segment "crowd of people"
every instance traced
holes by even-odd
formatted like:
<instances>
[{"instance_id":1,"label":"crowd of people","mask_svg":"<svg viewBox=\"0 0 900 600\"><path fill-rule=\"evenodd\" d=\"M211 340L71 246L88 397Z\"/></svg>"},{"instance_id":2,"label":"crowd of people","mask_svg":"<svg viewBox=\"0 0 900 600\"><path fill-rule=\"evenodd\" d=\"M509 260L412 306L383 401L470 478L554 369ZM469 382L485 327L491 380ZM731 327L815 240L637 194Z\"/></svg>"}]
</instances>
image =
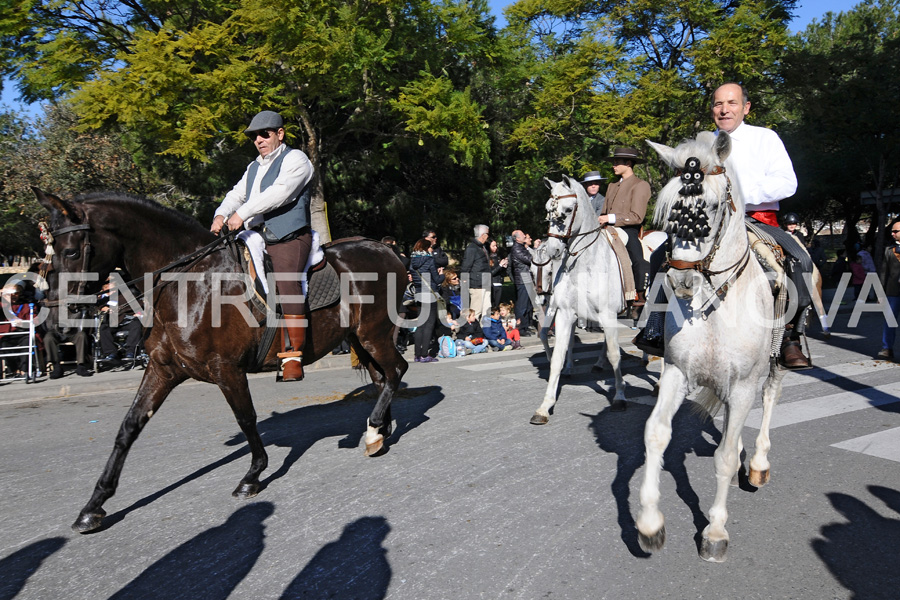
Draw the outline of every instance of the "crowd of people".
<instances>
[{"instance_id":1,"label":"crowd of people","mask_svg":"<svg viewBox=\"0 0 900 600\"><path fill-rule=\"evenodd\" d=\"M437 362L442 351L440 340L446 337L456 345L456 355L520 349L521 339L534 334L536 320L532 298L536 296L531 267L534 252L540 243L521 230L512 231L505 257L497 239L491 237L489 225L479 224L473 227L473 237L458 259L451 258L440 245L435 230L427 229L413 245L408 257L402 253L395 238L388 236L381 241L390 246L408 269L411 301L404 303L404 317L416 325L399 331L396 342L399 352L405 353L411 333L414 349L414 361L419 363ZM502 303L504 281L508 276L515 287L515 298ZM464 289L468 292L464 302L462 296Z\"/></svg>"}]
</instances>

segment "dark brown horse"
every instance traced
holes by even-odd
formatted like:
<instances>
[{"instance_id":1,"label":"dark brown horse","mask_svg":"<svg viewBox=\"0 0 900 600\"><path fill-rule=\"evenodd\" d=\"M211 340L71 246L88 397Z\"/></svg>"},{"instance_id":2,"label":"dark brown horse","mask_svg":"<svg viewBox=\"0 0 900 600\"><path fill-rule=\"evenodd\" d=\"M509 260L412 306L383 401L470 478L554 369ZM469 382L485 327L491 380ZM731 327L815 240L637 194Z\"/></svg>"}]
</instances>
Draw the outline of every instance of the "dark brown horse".
<instances>
[{"instance_id":1,"label":"dark brown horse","mask_svg":"<svg viewBox=\"0 0 900 600\"><path fill-rule=\"evenodd\" d=\"M141 290L153 297L153 325L145 345L151 358L132 405L122 423L112 453L89 500L72 527L80 533L98 529L105 514L102 504L114 494L127 453L142 429L175 387L189 378L216 384L222 391L248 441L252 456L251 467L232 494L238 497L251 497L259 493L259 474L266 468L268 458L257 429L257 421L246 374L253 364L265 327L252 327L235 305L221 302L211 282L218 282L221 296L241 296L244 292L244 282L211 276L216 273L240 274L240 265L222 245L204 257L181 266L175 271L188 272L192 282L183 287L180 281L161 286L157 277L154 291ZM50 213L50 225L54 235L54 268L61 278L64 273L97 273L97 280L68 289L86 295L95 294L112 270L122 267L135 279L177 262L217 239L196 221L148 200L112 194L94 194L67 201L35 189L39 201ZM309 364L326 355L345 338L349 340L380 393L369 419L365 437L367 456L377 455L391 432L390 403L409 365L392 344L394 317L406 283L406 271L390 248L373 240L351 240L326 247L326 258L346 283L349 293L338 304L311 312L302 362ZM221 326L214 327L214 309L221 305ZM350 274L368 274L354 280ZM51 290L51 298L62 290Z\"/></svg>"}]
</instances>

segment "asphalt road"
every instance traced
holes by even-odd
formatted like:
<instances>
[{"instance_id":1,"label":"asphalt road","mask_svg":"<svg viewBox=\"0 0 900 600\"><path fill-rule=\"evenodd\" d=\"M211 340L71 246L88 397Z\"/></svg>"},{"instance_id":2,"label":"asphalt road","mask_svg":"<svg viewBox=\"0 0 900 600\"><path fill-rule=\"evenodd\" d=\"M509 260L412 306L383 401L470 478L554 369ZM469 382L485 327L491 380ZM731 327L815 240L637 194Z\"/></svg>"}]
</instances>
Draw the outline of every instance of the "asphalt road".
<instances>
[{"instance_id":1,"label":"asphalt road","mask_svg":"<svg viewBox=\"0 0 900 600\"><path fill-rule=\"evenodd\" d=\"M343 357L330 357L299 384L275 384L273 375L252 376L251 387L270 461L260 496L242 502L229 495L250 464L245 442L218 389L193 382L177 389L144 431L128 458L117 495L108 501L104 529L84 536L68 529L92 491L141 373L116 372L28 385L17 383L0 386L0 483L9 493L0 500L0 598L317 598L362 599L711 598L898 598L900 591L900 367L871 359L880 339L880 316L864 314L858 328L847 328L848 313L841 313L832 339L824 344L816 327L810 344L817 368L787 375L772 431L772 481L763 488L732 488L728 503L731 543L725 564L705 563L697 557L697 539L714 494L713 454L720 422L700 420L687 401L678 414L661 481L668 535L665 549L651 556L640 551L634 526L643 461L643 425L651 409L659 362L643 369L632 345L625 344L628 412L609 413L610 377L589 374L600 335L580 332L576 376L564 382L551 424L537 428L527 423L544 394L548 364L536 347L412 365L393 408L396 426L387 455L365 459L361 439L373 400L372 390ZM743 440L752 449L756 431L752 413Z\"/></svg>"}]
</instances>

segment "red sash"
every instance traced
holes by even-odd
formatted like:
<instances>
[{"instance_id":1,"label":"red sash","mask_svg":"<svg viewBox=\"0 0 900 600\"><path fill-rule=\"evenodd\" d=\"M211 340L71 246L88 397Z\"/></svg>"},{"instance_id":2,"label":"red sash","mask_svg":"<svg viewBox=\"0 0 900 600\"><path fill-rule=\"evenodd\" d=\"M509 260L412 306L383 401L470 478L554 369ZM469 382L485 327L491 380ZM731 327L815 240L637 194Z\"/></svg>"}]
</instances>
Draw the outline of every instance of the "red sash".
<instances>
[{"instance_id":1,"label":"red sash","mask_svg":"<svg viewBox=\"0 0 900 600\"><path fill-rule=\"evenodd\" d=\"M756 219L756 220L774 227L779 227L776 211L770 210L764 211L749 211L745 214L750 217Z\"/></svg>"}]
</instances>

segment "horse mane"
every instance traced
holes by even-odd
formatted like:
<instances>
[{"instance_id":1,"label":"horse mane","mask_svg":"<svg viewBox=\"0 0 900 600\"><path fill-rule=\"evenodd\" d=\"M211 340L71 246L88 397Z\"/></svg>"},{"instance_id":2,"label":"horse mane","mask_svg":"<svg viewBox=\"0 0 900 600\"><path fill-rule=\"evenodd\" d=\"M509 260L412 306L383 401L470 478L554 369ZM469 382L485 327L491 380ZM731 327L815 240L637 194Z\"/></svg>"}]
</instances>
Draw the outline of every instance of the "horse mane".
<instances>
[{"instance_id":1,"label":"horse mane","mask_svg":"<svg viewBox=\"0 0 900 600\"><path fill-rule=\"evenodd\" d=\"M201 224L194 218L149 198L116 191L104 191L81 194L75 197L72 201L88 204L109 201L141 207L147 209L158 218L167 220L172 219L186 226L204 228Z\"/></svg>"}]
</instances>

